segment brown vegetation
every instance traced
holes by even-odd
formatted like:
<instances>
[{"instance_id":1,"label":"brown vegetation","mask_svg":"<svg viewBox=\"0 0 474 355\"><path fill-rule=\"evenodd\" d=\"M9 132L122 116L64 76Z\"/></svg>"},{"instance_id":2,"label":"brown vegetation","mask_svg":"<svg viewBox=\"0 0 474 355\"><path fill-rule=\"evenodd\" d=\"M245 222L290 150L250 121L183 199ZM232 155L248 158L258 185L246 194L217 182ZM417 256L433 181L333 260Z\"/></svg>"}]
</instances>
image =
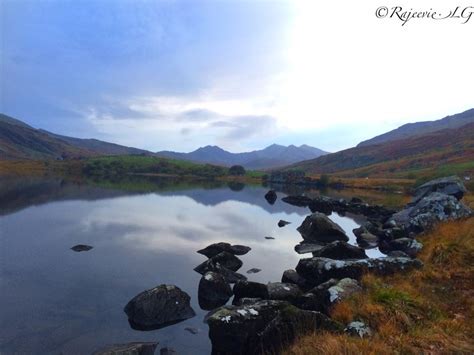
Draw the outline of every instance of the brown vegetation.
<instances>
[{"instance_id":1,"label":"brown vegetation","mask_svg":"<svg viewBox=\"0 0 474 355\"><path fill-rule=\"evenodd\" d=\"M419 257L425 264L423 269L406 274L402 274L390 277L365 276L362 281L364 291L337 305L332 312L332 317L344 323L354 320L362 320L375 331L371 339L360 339L346 335L325 333L313 334L302 338L286 352L293 355L311 354L374 354L397 353L417 354L422 353L470 353L474 352L474 284L474 217L467 220L450 222L439 225L435 230L418 238L425 245Z\"/></svg>"}]
</instances>

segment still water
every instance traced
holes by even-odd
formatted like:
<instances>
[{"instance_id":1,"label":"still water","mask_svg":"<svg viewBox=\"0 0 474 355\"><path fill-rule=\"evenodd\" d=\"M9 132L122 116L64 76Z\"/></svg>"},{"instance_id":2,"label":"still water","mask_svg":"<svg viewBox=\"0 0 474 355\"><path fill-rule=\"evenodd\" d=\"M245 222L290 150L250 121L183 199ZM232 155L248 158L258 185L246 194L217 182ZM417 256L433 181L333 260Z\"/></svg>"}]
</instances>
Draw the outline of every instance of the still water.
<instances>
[{"instance_id":1,"label":"still water","mask_svg":"<svg viewBox=\"0 0 474 355\"><path fill-rule=\"evenodd\" d=\"M158 349L168 346L177 350L179 354L209 354L211 350L207 325L202 321L207 312L200 309L197 300L197 288L201 276L192 269L207 258L195 252L211 243L222 241L250 246L252 250L241 258L244 264L239 272L245 274L249 280L261 282L280 281L284 270L295 267L301 256L294 251L294 246L302 240L296 229L310 212L307 208L291 206L281 201L282 192L274 205L270 205L263 197L268 188L254 186L162 185L149 182L144 186L103 186L68 183L58 179L44 180L29 180L0 181L0 280L1 284L0 303L0 354L89 354L109 344L137 341L159 341ZM198 315L183 322L158 330L144 332L131 329L122 308L130 299L142 291L163 283L176 285L191 295L191 305ZM362 221L334 214L329 217L342 226L355 244L355 238L351 231ZM77 244L87 244L95 247L87 252L76 253L69 248ZM280 228L276 224L280 219L291 221L290 225ZM367 255L375 257L380 255L377 250L369 250ZM245 273L252 268L260 268L261 272L254 274ZM187 327L197 328L197 335L186 331ZM275 240L266 240L265 236L272 236Z\"/></svg>"}]
</instances>

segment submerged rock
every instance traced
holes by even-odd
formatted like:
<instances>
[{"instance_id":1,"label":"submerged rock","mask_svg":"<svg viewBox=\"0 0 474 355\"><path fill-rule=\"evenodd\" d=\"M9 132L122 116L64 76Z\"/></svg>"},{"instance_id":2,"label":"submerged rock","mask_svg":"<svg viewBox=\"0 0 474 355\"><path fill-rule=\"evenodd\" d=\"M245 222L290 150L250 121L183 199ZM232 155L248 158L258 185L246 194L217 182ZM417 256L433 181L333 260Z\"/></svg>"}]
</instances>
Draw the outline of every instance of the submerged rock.
<instances>
[{"instance_id":1,"label":"submerged rock","mask_svg":"<svg viewBox=\"0 0 474 355\"><path fill-rule=\"evenodd\" d=\"M359 280L364 273L370 271L382 275L392 274L396 272L407 271L422 267L422 262L416 259L406 258L401 257L397 258L388 257L377 259L347 260L336 260L319 257L312 257L314 258L301 259L296 267L296 271L309 282L314 285L318 285L332 278L338 279L349 278Z\"/></svg>"},{"instance_id":2,"label":"submerged rock","mask_svg":"<svg viewBox=\"0 0 474 355\"><path fill-rule=\"evenodd\" d=\"M156 287L142 292L129 301L123 310L128 316L130 324L134 329L145 330L157 329L194 317L195 313L190 304L190 299L189 295L176 286L172 285L160 285Z\"/></svg>"},{"instance_id":3,"label":"submerged rock","mask_svg":"<svg viewBox=\"0 0 474 355\"><path fill-rule=\"evenodd\" d=\"M202 277L199 283L198 292L198 301L201 308L205 310L211 310L226 304L229 299L232 295L232 290L229 284L222 275L214 272L206 272Z\"/></svg>"},{"instance_id":4,"label":"submerged rock","mask_svg":"<svg viewBox=\"0 0 474 355\"><path fill-rule=\"evenodd\" d=\"M215 243L210 245L203 249L196 251L199 253L206 256L206 257L211 258L221 253L222 252L226 252L230 253L234 255L243 255L249 252L251 249L250 247L242 245L232 245L229 243L221 242L219 243Z\"/></svg>"},{"instance_id":5,"label":"submerged rock","mask_svg":"<svg viewBox=\"0 0 474 355\"><path fill-rule=\"evenodd\" d=\"M264 196L268 203L272 205L274 204L277 199L277 195L275 191L273 190L269 190Z\"/></svg>"},{"instance_id":6,"label":"submerged rock","mask_svg":"<svg viewBox=\"0 0 474 355\"><path fill-rule=\"evenodd\" d=\"M203 274L207 271L213 271L209 269L209 264L217 263L226 268L234 272L240 269L243 264L243 262L233 254L226 252L221 252L197 266L194 270L199 273Z\"/></svg>"},{"instance_id":7,"label":"submerged rock","mask_svg":"<svg viewBox=\"0 0 474 355\"><path fill-rule=\"evenodd\" d=\"M319 329L330 330L343 330L340 325L321 313L301 310L284 301L263 300L250 305L234 306L226 306L222 307L207 318L207 322L209 326L209 336L211 340L214 354L244 354L248 355L270 353L281 353L282 349L293 341L296 337Z\"/></svg>"},{"instance_id":8,"label":"submerged rock","mask_svg":"<svg viewBox=\"0 0 474 355\"><path fill-rule=\"evenodd\" d=\"M274 240L275 238L270 236L266 236L265 239L270 240Z\"/></svg>"},{"instance_id":9,"label":"submerged rock","mask_svg":"<svg viewBox=\"0 0 474 355\"><path fill-rule=\"evenodd\" d=\"M292 223L287 221L281 220L278 222L278 227L280 227L280 228L285 226L289 224L290 224Z\"/></svg>"},{"instance_id":10,"label":"submerged rock","mask_svg":"<svg viewBox=\"0 0 474 355\"><path fill-rule=\"evenodd\" d=\"M72 247L71 248L73 251L78 252L88 251L92 249L93 249L93 247L88 245L79 244Z\"/></svg>"},{"instance_id":11,"label":"submerged rock","mask_svg":"<svg viewBox=\"0 0 474 355\"><path fill-rule=\"evenodd\" d=\"M368 258L365 252L362 248L348 244L349 243L339 241L335 241L327 245L320 249L313 252L313 256L325 257L338 260L349 259L364 259Z\"/></svg>"},{"instance_id":12,"label":"submerged rock","mask_svg":"<svg viewBox=\"0 0 474 355\"><path fill-rule=\"evenodd\" d=\"M343 229L338 225L331 220L325 215L317 212L316 212L311 215L305 218L302 224L297 229L300 233L305 241L314 242L331 242L337 240L348 241L349 239Z\"/></svg>"},{"instance_id":13,"label":"submerged rock","mask_svg":"<svg viewBox=\"0 0 474 355\"><path fill-rule=\"evenodd\" d=\"M174 349L169 347L165 347L160 349L160 355L178 355L178 352Z\"/></svg>"},{"instance_id":14,"label":"submerged rock","mask_svg":"<svg viewBox=\"0 0 474 355\"><path fill-rule=\"evenodd\" d=\"M261 269L257 268L252 268L248 270L247 273L248 274L252 274L257 273L261 271Z\"/></svg>"},{"instance_id":15,"label":"submerged rock","mask_svg":"<svg viewBox=\"0 0 474 355\"><path fill-rule=\"evenodd\" d=\"M110 345L100 350L93 353L93 355L153 355L158 345L158 342L131 342L124 344L118 344Z\"/></svg>"},{"instance_id":16,"label":"submerged rock","mask_svg":"<svg viewBox=\"0 0 474 355\"><path fill-rule=\"evenodd\" d=\"M184 330L194 335L195 335L199 333L199 329L192 327L188 327L184 328Z\"/></svg>"}]
</instances>

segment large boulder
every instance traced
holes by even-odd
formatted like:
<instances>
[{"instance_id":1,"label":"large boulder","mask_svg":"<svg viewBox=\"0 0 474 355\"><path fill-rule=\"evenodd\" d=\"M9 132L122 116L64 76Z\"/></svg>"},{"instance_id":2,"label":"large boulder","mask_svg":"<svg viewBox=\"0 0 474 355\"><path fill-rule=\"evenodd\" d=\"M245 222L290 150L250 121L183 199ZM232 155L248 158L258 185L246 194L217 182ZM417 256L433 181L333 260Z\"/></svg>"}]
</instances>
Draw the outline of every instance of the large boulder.
<instances>
[{"instance_id":1,"label":"large boulder","mask_svg":"<svg viewBox=\"0 0 474 355\"><path fill-rule=\"evenodd\" d=\"M415 205L410 205L403 210L395 214L390 218L389 222L395 224L411 234L417 234L430 229L437 223L442 221L459 219L472 216L472 211L453 196L444 194L439 192L433 192L422 198Z\"/></svg>"},{"instance_id":2,"label":"large boulder","mask_svg":"<svg viewBox=\"0 0 474 355\"><path fill-rule=\"evenodd\" d=\"M329 280L311 289L307 292L299 296L294 303L297 307L301 309L322 312L327 312L329 303L328 289L338 283L338 279L329 279Z\"/></svg>"},{"instance_id":3,"label":"large boulder","mask_svg":"<svg viewBox=\"0 0 474 355\"><path fill-rule=\"evenodd\" d=\"M348 241L349 239L344 231L341 227L331 220L325 215L319 212L315 212L309 216L307 216L301 225L297 229L300 233L305 241L312 242L331 242L337 240Z\"/></svg>"},{"instance_id":4,"label":"large boulder","mask_svg":"<svg viewBox=\"0 0 474 355\"><path fill-rule=\"evenodd\" d=\"M227 302L232 295L232 290L229 284L222 275L214 272L206 272L202 277L199 283L198 292L198 298L199 304L202 309L209 310L219 307L227 303Z\"/></svg>"},{"instance_id":5,"label":"large boulder","mask_svg":"<svg viewBox=\"0 0 474 355\"><path fill-rule=\"evenodd\" d=\"M303 241L296 245L295 245L294 249L298 254L302 254L311 253L319 250L323 248L327 244L322 244L310 243Z\"/></svg>"},{"instance_id":6,"label":"large boulder","mask_svg":"<svg viewBox=\"0 0 474 355\"><path fill-rule=\"evenodd\" d=\"M115 344L104 347L104 348L93 353L93 355L154 355L158 344L158 342L130 342L132 343L119 344Z\"/></svg>"},{"instance_id":7,"label":"large boulder","mask_svg":"<svg viewBox=\"0 0 474 355\"><path fill-rule=\"evenodd\" d=\"M273 282L267 284L268 294L268 298L272 300L278 300L287 301L292 303L303 293L300 289L296 284L290 283Z\"/></svg>"},{"instance_id":8,"label":"large boulder","mask_svg":"<svg viewBox=\"0 0 474 355\"><path fill-rule=\"evenodd\" d=\"M247 280L247 277L239 273L233 271L221 265L220 263L210 259L196 267L195 271L203 275L210 271L220 274L224 277L227 282L231 283L235 283L241 280Z\"/></svg>"},{"instance_id":9,"label":"large boulder","mask_svg":"<svg viewBox=\"0 0 474 355\"><path fill-rule=\"evenodd\" d=\"M194 270L199 273L204 274L208 268L208 264L217 263L230 270L235 272L240 269L243 264L243 262L233 254L224 251L216 255L197 266Z\"/></svg>"},{"instance_id":10,"label":"large boulder","mask_svg":"<svg viewBox=\"0 0 474 355\"><path fill-rule=\"evenodd\" d=\"M163 284L151 289L142 292L129 301L123 310L128 316L130 324L134 329L145 330L157 329L194 317L195 313L190 304L190 299L189 295L176 286Z\"/></svg>"},{"instance_id":11,"label":"large boulder","mask_svg":"<svg viewBox=\"0 0 474 355\"><path fill-rule=\"evenodd\" d=\"M224 306L206 318L209 326L209 337L212 343L212 354L248 355L279 353L297 337L320 329L333 331L342 329L341 325L321 313L301 310L284 301L263 300L253 304L238 306Z\"/></svg>"},{"instance_id":12,"label":"large boulder","mask_svg":"<svg viewBox=\"0 0 474 355\"><path fill-rule=\"evenodd\" d=\"M338 283L328 288L328 300L330 305L334 304L343 300L347 298L353 294L362 290L357 280L352 279L348 278L345 278L338 281Z\"/></svg>"},{"instance_id":13,"label":"large boulder","mask_svg":"<svg viewBox=\"0 0 474 355\"><path fill-rule=\"evenodd\" d=\"M306 280L297 273L296 270L290 269L286 270L285 270L282 276L281 282L284 283L289 283L297 285L300 289L304 290L308 288L308 284Z\"/></svg>"},{"instance_id":14,"label":"large boulder","mask_svg":"<svg viewBox=\"0 0 474 355\"><path fill-rule=\"evenodd\" d=\"M364 259L368 258L363 248L351 245L345 242L340 241L336 241L327 245L320 249L313 252L313 256L324 257L332 259L340 260L349 259Z\"/></svg>"},{"instance_id":15,"label":"large boulder","mask_svg":"<svg viewBox=\"0 0 474 355\"><path fill-rule=\"evenodd\" d=\"M206 256L206 257L211 258L224 251L230 253L234 255L243 255L249 252L251 249L250 247L241 245L231 245L230 243L221 242L215 243L210 245L203 249L196 251L199 253Z\"/></svg>"},{"instance_id":16,"label":"large boulder","mask_svg":"<svg viewBox=\"0 0 474 355\"><path fill-rule=\"evenodd\" d=\"M359 280L363 274L370 271L382 275L392 274L396 272L407 271L411 270L415 268L419 268L423 265L420 260L400 257L396 258L386 257L378 259L344 260L336 260L319 257L312 257L314 258L301 259L296 267L296 271L310 283L314 285L318 285L332 278L338 279L349 278Z\"/></svg>"},{"instance_id":17,"label":"large boulder","mask_svg":"<svg viewBox=\"0 0 474 355\"><path fill-rule=\"evenodd\" d=\"M273 190L269 190L264 196L268 203L272 205L274 204L277 199L277 195L275 191Z\"/></svg>"},{"instance_id":18,"label":"large boulder","mask_svg":"<svg viewBox=\"0 0 474 355\"><path fill-rule=\"evenodd\" d=\"M456 176L450 176L432 180L420 186L415 190L414 197L412 203L416 204L419 201L433 192L438 192L444 194L453 196L460 201L467 190L464 185L460 178Z\"/></svg>"}]
</instances>

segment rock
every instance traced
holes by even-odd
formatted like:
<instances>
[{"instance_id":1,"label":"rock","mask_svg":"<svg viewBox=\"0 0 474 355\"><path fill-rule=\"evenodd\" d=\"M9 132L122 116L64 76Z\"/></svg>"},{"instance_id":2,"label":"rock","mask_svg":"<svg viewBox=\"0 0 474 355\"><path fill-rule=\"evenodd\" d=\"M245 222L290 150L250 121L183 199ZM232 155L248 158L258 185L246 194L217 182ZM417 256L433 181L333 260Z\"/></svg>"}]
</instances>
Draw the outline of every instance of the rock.
<instances>
[{"instance_id":1,"label":"rock","mask_svg":"<svg viewBox=\"0 0 474 355\"><path fill-rule=\"evenodd\" d=\"M308 197L304 196L287 196L281 199L283 201L289 204L300 207L305 207L309 206L312 202L312 199Z\"/></svg>"},{"instance_id":2,"label":"rock","mask_svg":"<svg viewBox=\"0 0 474 355\"><path fill-rule=\"evenodd\" d=\"M327 258L339 260L348 259L364 259L368 258L368 257L363 249L356 246L351 245L345 242L336 241L329 244L318 250L313 252L313 256L325 257Z\"/></svg>"},{"instance_id":3,"label":"rock","mask_svg":"<svg viewBox=\"0 0 474 355\"><path fill-rule=\"evenodd\" d=\"M88 245L79 244L72 247L71 248L73 251L78 252L88 251L92 249L93 249L93 247Z\"/></svg>"},{"instance_id":4,"label":"rock","mask_svg":"<svg viewBox=\"0 0 474 355\"><path fill-rule=\"evenodd\" d=\"M100 350L93 353L93 355L153 355L159 342L130 342L132 343L110 345Z\"/></svg>"},{"instance_id":5,"label":"rock","mask_svg":"<svg viewBox=\"0 0 474 355\"><path fill-rule=\"evenodd\" d=\"M160 355L178 355L178 352L174 349L169 347L165 347L160 349Z\"/></svg>"},{"instance_id":6,"label":"rock","mask_svg":"<svg viewBox=\"0 0 474 355\"><path fill-rule=\"evenodd\" d=\"M257 268L252 268L248 270L247 273L248 274L252 274L257 273L261 271L261 269Z\"/></svg>"},{"instance_id":7,"label":"rock","mask_svg":"<svg viewBox=\"0 0 474 355\"><path fill-rule=\"evenodd\" d=\"M373 334L372 333L371 329L364 323L359 321L354 321L350 323L349 323L347 327L343 330L350 335L362 338L369 337Z\"/></svg>"},{"instance_id":8,"label":"rock","mask_svg":"<svg viewBox=\"0 0 474 355\"><path fill-rule=\"evenodd\" d=\"M407 271L422 267L423 264L418 259L402 258L392 258L388 257L376 259L346 260L336 260L319 257L312 257L314 258L301 259L296 267L296 271L312 285L318 285L332 278L338 279L349 278L359 280L363 274L370 271L380 275L385 275L392 274L396 272Z\"/></svg>"},{"instance_id":9,"label":"rock","mask_svg":"<svg viewBox=\"0 0 474 355\"><path fill-rule=\"evenodd\" d=\"M203 274L207 271L209 267L208 265L213 263L217 263L226 268L234 272L238 270L243 264L243 262L233 254L226 252L222 252L218 254L207 260L193 269L197 272Z\"/></svg>"},{"instance_id":10,"label":"rock","mask_svg":"<svg viewBox=\"0 0 474 355\"><path fill-rule=\"evenodd\" d=\"M249 252L251 249L250 247L241 245L233 245L223 242L215 243L210 245L203 249L196 251L199 253L206 256L206 257L211 258L215 256L224 251L230 253L234 255L243 255Z\"/></svg>"},{"instance_id":11,"label":"rock","mask_svg":"<svg viewBox=\"0 0 474 355\"><path fill-rule=\"evenodd\" d=\"M244 305L248 305L253 304L262 300L261 298L249 298L245 297L237 300L234 300L233 303L234 305L239 306Z\"/></svg>"},{"instance_id":12,"label":"rock","mask_svg":"<svg viewBox=\"0 0 474 355\"><path fill-rule=\"evenodd\" d=\"M295 270L289 269L290 270L285 270L282 276L281 282L284 283L289 283L297 285L297 286L303 290L307 289L308 285L306 280L298 274Z\"/></svg>"},{"instance_id":13,"label":"rock","mask_svg":"<svg viewBox=\"0 0 474 355\"><path fill-rule=\"evenodd\" d=\"M359 284L355 279L345 278L340 280L337 284L332 286L328 288L329 304L333 304L345 299L351 295L362 290Z\"/></svg>"},{"instance_id":14,"label":"rock","mask_svg":"<svg viewBox=\"0 0 474 355\"><path fill-rule=\"evenodd\" d=\"M244 280L248 279L243 275L235 272L223 266L219 263L210 259L206 262L201 264L194 270L203 275L210 271L220 274L224 277L227 282L231 283L235 283L240 280ZM199 267L199 271L195 270Z\"/></svg>"},{"instance_id":15,"label":"rock","mask_svg":"<svg viewBox=\"0 0 474 355\"><path fill-rule=\"evenodd\" d=\"M297 307L301 309L322 312L326 312L329 308L329 296L328 289L338 283L338 279L331 279L313 288L307 292L297 298L297 299L294 303Z\"/></svg>"},{"instance_id":16,"label":"rock","mask_svg":"<svg viewBox=\"0 0 474 355\"><path fill-rule=\"evenodd\" d=\"M285 226L289 224L290 224L292 223L287 221L281 220L278 222L278 227L280 227L280 228Z\"/></svg>"},{"instance_id":17,"label":"rock","mask_svg":"<svg viewBox=\"0 0 474 355\"><path fill-rule=\"evenodd\" d=\"M211 310L226 304L229 299L233 293L231 288L229 284L222 275L211 271L204 274L201 279L199 283L198 292L198 299L200 307L205 310Z\"/></svg>"},{"instance_id":18,"label":"rock","mask_svg":"<svg viewBox=\"0 0 474 355\"><path fill-rule=\"evenodd\" d=\"M244 354L248 355L261 354L278 354L298 336L321 329L334 331L342 329L340 325L321 313L301 310L284 301L263 300L250 305L234 306L226 306L222 307L207 318L207 322L209 326L209 337L212 343L212 354Z\"/></svg>"},{"instance_id":19,"label":"rock","mask_svg":"<svg viewBox=\"0 0 474 355\"><path fill-rule=\"evenodd\" d=\"M387 253L387 256L390 257L394 258L397 257L402 257L409 258L409 255L402 251L396 250L395 251L391 251Z\"/></svg>"},{"instance_id":20,"label":"rock","mask_svg":"<svg viewBox=\"0 0 474 355\"><path fill-rule=\"evenodd\" d=\"M369 249L370 248L374 248L378 246L378 237L374 235L369 232L365 232L360 234L356 237L357 244L363 248Z\"/></svg>"},{"instance_id":21,"label":"rock","mask_svg":"<svg viewBox=\"0 0 474 355\"><path fill-rule=\"evenodd\" d=\"M350 201L349 202L349 203L356 204L361 204L366 203L363 200L357 197L352 197Z\"/></svg>"},{"instance_id":22,"label":"rock","mask_svg":"<svg viewBox=\"0 0 474 355\"><path fill-rule=\"evenodd\" d=\"M415 257L421 250L423 246L422 244L414 239L410 238L400 238L387 242L381 243L380 247L382 252L387 253L391 251L401 251L411 257Z\"/></svg>"},{"instance_id":23,"label":"rock","mask_svg":"<svg viewBox=\"0 0 474 355\"><path fill-rule=\"evenodd\" d=\"M266 236L265 239L270 240L274 240L275 238L274 237Z\"/></svg>"},{"instance_id":24,"label":"rock","mask_svg":"<svg viewBox=\"0 0 474 355\"><path fill-rule=\"evenodd\" d=\"M462 181L459 177L455 176L450 176L432 180L416 188L415 192L415 196L412 201L412 204L416 204L423 198L427 196L433 192L437 192L448 195L453 196L458 200L462 199L463 196L467 191Z\"/></svg>"},{"instance_id":25,"label":"rock","mask_svg":"<svg viewBox=\"0 0 474 355\"><path fill-rule=\"evenodd\" d=\"M129 301L124 310L128 317L130 324L134 329L145 330L158 329L194 317L195 313L190 304L190 299L189 295L176 286L172 285L160 285L156 287L142 292Z\"/></svg>"},{"instance_id":26,"label":"rock","mask_svg":"<svg viewBox=\"0 0 474 355\"><path fill-rule=\"evenodd\" d=\"M273 190L269 190L264 196L268 203L272 205L274 204L277 199L277 195L275 191Z\"/></svg>"},{"instance_id":27,"label":"rock","mask_svg":"<svg viewBox=\"0 0 474 355\"><path fill-rule=\"evenodd\" d=\"M331 213L336 207L335 208L336 203L333 202L333 200L327 197L323 196L319 196L314 199L311 202L308 206L312 213L317 212L323 213L327 215L331 214Z\"/></svg>"},{"instance_id":28,"label":"rock","mask_svg":"<svg viewBox=\"0 0 474 355\"><path fill-rule=\"evenodd\" d=\"M199 332L200 331L196 328L192 327L187 327L185 328L184 329L184 330L194 335L198 334Z\"/></svg>"},{"instance_id":29,"label":"rock","mask_svg":"<svg viewBox=\"0 0 474 355\"><path fill-rule=\"evenodd\" d=\"M337 240L348 241L349 239L343 229L338 225L332 221L325 215L318 212L316 212L311 215L305 218L302 224L297 229L300 233L305 241L314 242L331 242Z\"/></svg>"},{"instance_id":30,"label":"rock","mask_svg":"<svg viewBox=\"0 0 474 355\"><path fill-rule=\"evenodd\" d=\"M394 214L391 218L395 223L409 233L414 234L418 234L432 228L438 222L449 220L454 220L471 216L472 212L469 208L452 196L433 191L432 193L420 199L416 204L407 206L404 210Z\"/></svg>"},{"instance_id":31,"label":"rock","mask_svg":"<svg viewBox=\"0 0 474 355\"><path fill-rule=\"evenodd\" d=\"M294 249L298 254L302 254L311 253L317 251L321 249L325 246L325 244L321 244L309 243L302 241L304 242L298 243L300 244L295 245Z\"/></svg>"},{"instance_id":32,"label":"rock","mask_svg":"<svg viewBox=\"0 0 474 355\"><path fill-rule=\"evenodd\" d=\"M235 302L242 298L255 298L268 299L269 295L267 285L261 283L249 281L240 281L235 284L233 289L234 297Z\"/></svg>"},{"instance_id":33,"label":"rock","mask_svg":"<svg viewBox=\"0 0 474 355\"><path fill-rule=\"evenodd\" d=\"M268 298L272 300L276 300L287 301L291 303L295 301L302 293L299 287L292 283L287 283L273 282L267 284L268 294Z\"/></svg>"}]
</instances>

